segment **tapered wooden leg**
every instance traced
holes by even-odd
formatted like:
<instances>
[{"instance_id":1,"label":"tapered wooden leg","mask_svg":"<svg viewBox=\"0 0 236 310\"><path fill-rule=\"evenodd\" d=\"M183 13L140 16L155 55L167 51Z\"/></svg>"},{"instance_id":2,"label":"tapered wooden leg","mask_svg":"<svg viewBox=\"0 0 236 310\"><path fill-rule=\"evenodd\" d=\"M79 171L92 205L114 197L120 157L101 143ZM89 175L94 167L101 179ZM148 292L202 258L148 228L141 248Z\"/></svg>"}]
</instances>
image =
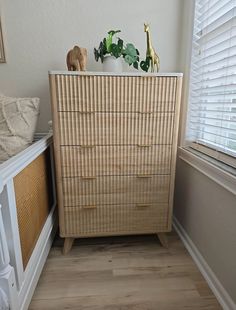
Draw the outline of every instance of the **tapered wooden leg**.
<instances>
[{"instance_id":1,"label":"tapered wooden leg","mask_svg":"<svg viewBox=\"0 0 236 310\"><path fill-rule=\"evenodd\" d=\"M72 247L74 240L74 238L73 238L67 237L69 238L65 238L64 242L63 253L65 255L69 253Z\"/></svg>"},{"instance_id":2,"label":"tapered wooden leg","mask_svg":"<svg viewBox=\"0 0 236 310\"><path fill-rule=\"evenodd\" d=\"M164 248L168 248L168 241L166 233L159 233L157 234L161 244Z\"/></svg>"}]
</instances>

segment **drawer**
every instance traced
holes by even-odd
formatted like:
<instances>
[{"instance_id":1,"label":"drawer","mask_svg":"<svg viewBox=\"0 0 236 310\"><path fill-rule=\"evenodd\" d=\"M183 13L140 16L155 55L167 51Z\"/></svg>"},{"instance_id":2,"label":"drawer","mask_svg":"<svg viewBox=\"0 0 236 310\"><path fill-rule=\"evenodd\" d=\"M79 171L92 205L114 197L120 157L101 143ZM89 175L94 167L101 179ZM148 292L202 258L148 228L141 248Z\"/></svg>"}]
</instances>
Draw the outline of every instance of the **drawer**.
<instances>
[{"instance_id":1,"label":"drawer","mask_svg":"<svg viewBox=\"0 0 236 310\"><path fill-rule=\"evenodd\" d=\"M125 146L119 145L121 146L92 146L88 147L78 146L62 146L61 149L62 174L64 177L87 176L125 175L150 174L170 174L170 168L172 145L145 145Z\"/></svg>"},{"instance_id":2,"label":"drawer","mask_svg":"<svg viewBox=\"0 0 236 310\"><path fill-rule=\"evenodd\" d=\"M106 112L131 112L150 111L155 112L174 111L175 105L176 84L177 80L176 77L144 77L94 76L84 76L60 75L56 77L56 81L58 90L58 111L83 111Z\"/></svg>"},{"instance_id":3,"label":"drawer","mask_svg":"<svg viewBox=\"0 0 236 310\"><path fill-rule=\"evenodd\" d=\"M60 141L61 145L126 145L149 144L172 144L172 137L174 114L172 113L90 113L68 112L59 112L60 136Z\"/></svg>"},{"instance_id":4,"label":"drawer","mask_svg":"<svg viewBox=\"0 0 236 310\"><path fill-rule=\"evenodd\" d=\"M117 235L134 234L155 233L169 230L167 226L168 218L168 204L153 204L146 206L142 206L134 204L128 204L124 205L104 205L91 208L87 208L83 207L79 208L71 207L65 208L64 212L65 226L65 234L79 237L94 236Z\"/></svg>"},{"instance_id":5,"label":"drawer","mask_svg":"<svg viewBox=\"0 0 236 310\"><path fill-rule=\"evenodd\" d=\"M63 178L63 186L64 206L80 206L82 205L87 206L113 204L142 203L146 204L153 203L168 202L170 177L169 175L139 175L135 176L110 176L91 178L93 177L83 178Z\"/></svg>"}]
</instances>

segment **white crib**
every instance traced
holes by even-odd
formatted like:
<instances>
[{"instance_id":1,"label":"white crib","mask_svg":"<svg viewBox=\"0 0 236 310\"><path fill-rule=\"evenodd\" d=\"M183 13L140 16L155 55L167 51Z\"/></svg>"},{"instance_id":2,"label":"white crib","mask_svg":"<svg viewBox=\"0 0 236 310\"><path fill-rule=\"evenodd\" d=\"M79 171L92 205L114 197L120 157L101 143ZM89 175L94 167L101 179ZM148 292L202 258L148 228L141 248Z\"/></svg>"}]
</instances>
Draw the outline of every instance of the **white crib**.
<instances>
[{"instance_id":1,"label":"white crib","mask_svg":"<svg viewBox=\"0 0 236 310\"><path fill-rule=\"evenodd\" d=\"M52 138L52 134L42 135L38 134L34 143L23 151L0 165L0 309L24 310L28 309L29 304L48 254L57 228L55 183L54 176ZM47 187L45 184L44 178L47 178Z\"/></svg>"}]
</instances>

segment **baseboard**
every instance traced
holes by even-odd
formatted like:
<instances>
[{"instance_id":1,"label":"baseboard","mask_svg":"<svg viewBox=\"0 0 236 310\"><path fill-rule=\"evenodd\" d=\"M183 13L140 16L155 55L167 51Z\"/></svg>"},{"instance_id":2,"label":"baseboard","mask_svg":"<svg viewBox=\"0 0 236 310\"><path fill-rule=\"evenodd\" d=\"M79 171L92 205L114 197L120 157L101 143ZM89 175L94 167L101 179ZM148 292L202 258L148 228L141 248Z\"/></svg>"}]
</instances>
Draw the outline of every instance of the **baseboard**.
<instances>
[{"instance_id":1,"label":"baseboard","mask_svg":"<svg viewBox=\"0 0 236 310\"><path fill-rule=\"evenodd\" d=\"M174 216L173 221L173 225L177 233L194 261L214 294L224 310L236 310L236 305L225 289L220 282L208 264L190 238L187 233L177 219Z\"/></svg>"}]
</instances>

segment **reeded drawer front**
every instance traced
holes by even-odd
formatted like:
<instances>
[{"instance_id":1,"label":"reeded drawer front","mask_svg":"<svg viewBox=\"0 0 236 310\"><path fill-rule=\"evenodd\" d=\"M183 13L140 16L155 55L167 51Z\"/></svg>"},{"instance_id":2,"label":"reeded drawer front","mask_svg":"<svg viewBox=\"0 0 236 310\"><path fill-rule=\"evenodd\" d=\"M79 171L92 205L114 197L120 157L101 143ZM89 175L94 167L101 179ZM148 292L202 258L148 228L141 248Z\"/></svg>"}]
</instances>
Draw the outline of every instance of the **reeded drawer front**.
<instances>
[{"instance_id":1,"label":"reeded drawer front","mask_svg":"<svg viewBox=\"0 0 236 310\"><path fill-rule=\"evenodd\" d=\"M135 204L128 204L124 205L108 205L98 206L90 209L82 207L81 208L69 207L64 209L65 229L65 233L69 235L75 235L79 237L86 236L121 235L139 233L154 233L168 230L167 229L168 209L168 204L152 204L148 206L139 206Z\"/></svg>"},{"instance_id":2,"label":"reeded drawer front","mask_svg":"<svg viewBox=\"0 0 236 310\"><path fill-rule=\"evenodd\" d=\"M172 144L172 137L174 114L172 113L91 113L69 112L59 112L60 136L60 141L61 145L126 145L149 144Z\"/></svg>"},{"instance_id":3,"label":"reeded drawer front","mask_svg":"<svg viewBox=\"0 0 236 310\"><path fill-rule=\"evenodd\" d=\"M147 174L169 174L170 172L171 153L172 147L171 145L146 145L124 146L118 146L61 146L62 174L65 177L84 176L128 175Z\"/></svg>"},{"instance_id":4,"label":"reeded drawer front","mask_svg":"<svg viewBox=\"0 0 236 310\"><path fill-rule=\"evenodd\" d=\"M85 72L81 73L65 72L50 73L50 83L52 103L54 134L54 142L57 176L57 187L59 200L61 235L67 237L80 237L152 233L169 231L171 227L174 176L175 172L175 158L177 142L180 96L182 81L180 75L170 74L157 75L153 74L145 74L125 76Z\"/></svg>"},{"instance_id":5,"label":"reeded drawer front","mask_svg":"<svg viewBox=\"0 0 236 310\"><path fill-rule=\"evenodd\" d=\"M108 112L140 112L174 111L175 105L176 81L176 77L134 77L123 76L117 77L109 76L84 76L58 75L56 78L58 92L57 93L58 107L59 111L85 111Z\"/></svg>"},{"instance_id":6,"label":"reeded drawer front","mask_svg":"<svg viewBox=\"0 0 236 310\"><path fill-rule=\"evenodd\" d=\"M129 203L146 204L164 202L168 202L170 175L147 175L141 174L136 176L111 176L92 178L93 177L85 178L63 178L64 206L88 206L112 204L125 204Z\"/></svg>"}]
</instances>

